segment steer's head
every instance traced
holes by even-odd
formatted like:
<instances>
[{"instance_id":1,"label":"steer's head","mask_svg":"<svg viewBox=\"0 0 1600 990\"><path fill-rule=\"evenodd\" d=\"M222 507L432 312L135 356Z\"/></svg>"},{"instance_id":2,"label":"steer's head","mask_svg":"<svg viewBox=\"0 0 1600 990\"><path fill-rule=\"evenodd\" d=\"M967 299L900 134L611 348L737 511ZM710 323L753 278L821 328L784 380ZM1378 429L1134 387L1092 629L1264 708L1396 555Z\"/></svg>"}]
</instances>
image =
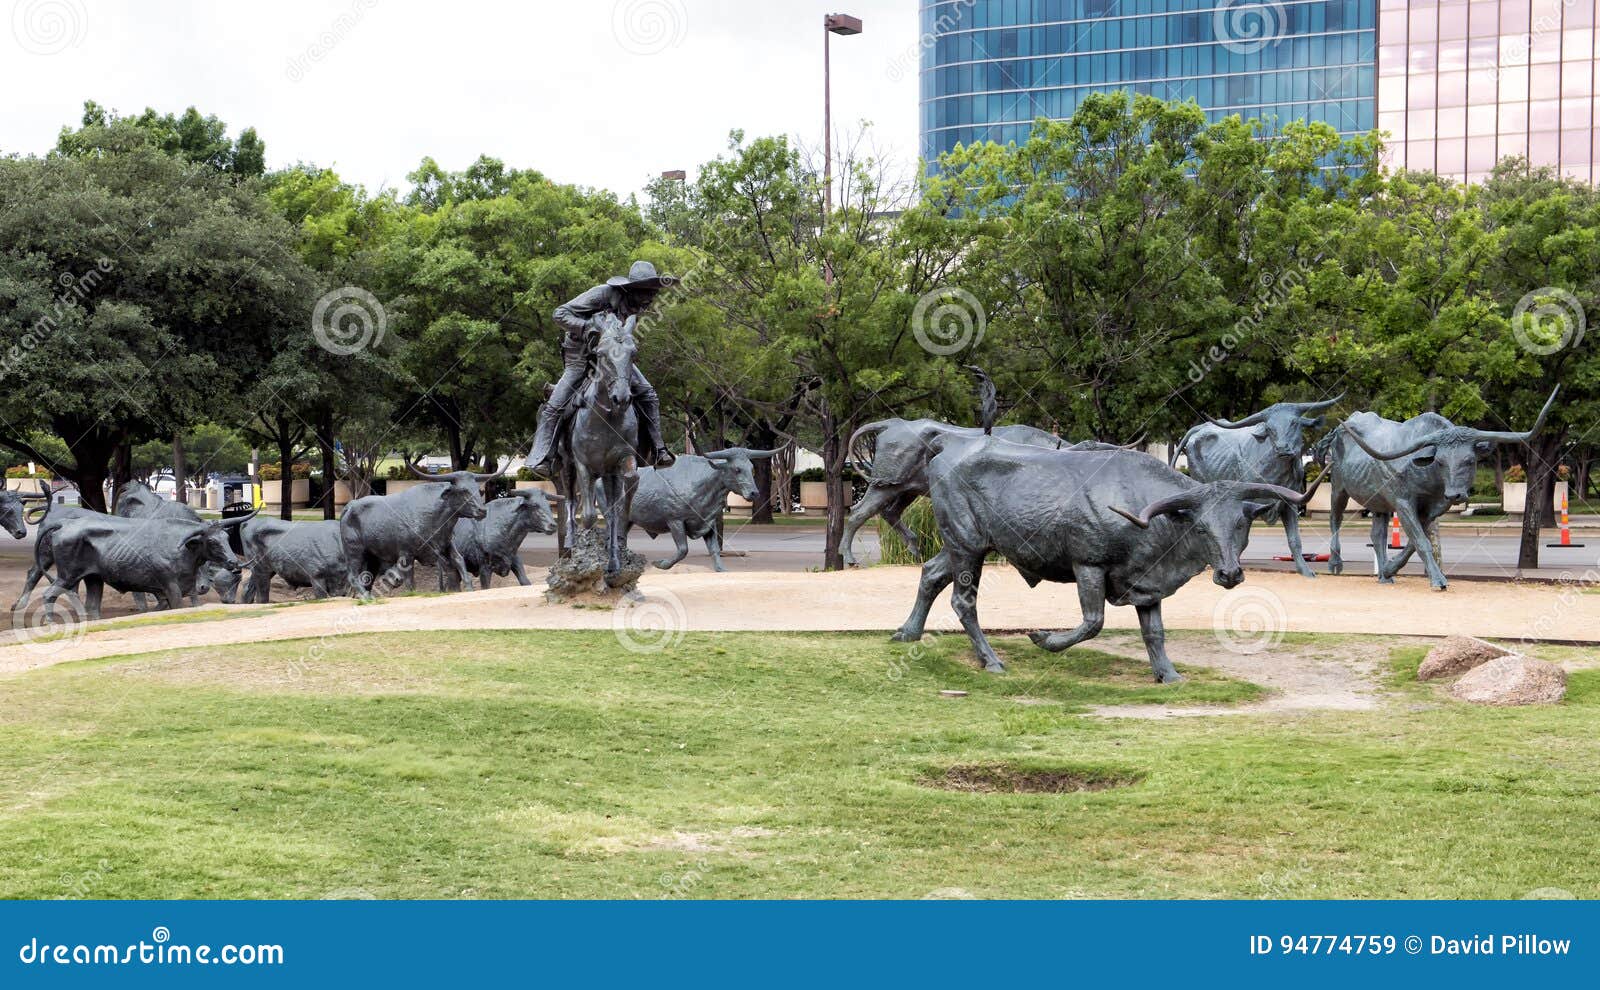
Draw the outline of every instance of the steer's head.
<instances>
[{"instance_id":1,"label":"steer's head","mask_svg":"<svg viewBox=\"0 0 1600 990\"><path fill-rule=\"evenodd\" d=\"M242 565L232 549L228 531L244 524L254 516L254 512L246 515L217 522L207 522L192 528L185 540L186 546L196 550L203 561L221 568L234 575L242 572Z\"/></svg>"},{"instance_id":2,"label":"steer's head","mask_svg":"<svg viewBox=\"0 0 1600 990\"><path fill-rule=\"evenodd\" d=\"M1444 480L1444 497L1453 504L1466 502L1475 480L1477 460L1492 451L1494 444L1526 443L1539 433L1560 389L1558 385L1551 393L1532 428L1528 432L1486 431L1447 423L1413 440L1388 448L1378 448L1371 444L1354 423L1345 422L1343 429L1368 455L1380 461L1393 462L1408 458L1411 465L1432 471Z\"/></svg>"},{"instance_id":3,"label":"steer's head","mask_svg":"<svg viewBox=\"0 0 1600 990\"><path fill-rule=\"evenodd\" d=\"M732 492L753 503L759 499L759 490L754 477L753 461L769 459L777 453L779 449L763 451L740 447L733 447L709 452L703 455L717 471L719 481L726 490Z\"/></svg>"},{"instance_id":4,"label":"steer's head","mask_svg":"<svg viewBox=\"0 0 1600 990\"><path fill-rule=\"evenodd\" d=\"M27 535L27 523L25 517L28 502L39 501L48 502L50 496L42 494L18 492L0 488L0 527L17 539L25 539Z\"/></svg>"},{"instance_id":5,"label":"steer's head","mask_svg":"<svg viewBox=\"0 0 1600 990\"><path fill-rule=\"evenodd\" d=\"M1151 503L1136 514L1115 506L1111 509L1142 529L1148 529L1158 517L1167 516L1186 528L1186 535L1198 541L1207 562L1213 569L1215 584L1232 589L1244 580L1240 557L1247 545L1252 521L1279 502L1298 507L1309 501L1317 486L1303 494L1281 486L1224 481L1198 485Z\"/></svg>"},{"instance_id":6,"label":"steer's head","mask_svg":"<svg viewBox=\"0 0 1600 990\"><path fill-rule=\"evenodd\" d=\"M449 516L453 518L482 519L487 515L480 489L484 483L499 476L495 473L480 474L468 471L460 471L436 475L425 473L411 465L411 470L414 475L425 480L446 485L442 498Z\"/></svg>"},{"instance_id":7,"label":"steer's head","mask_svg":"<svg viewBox=\"0 0 1600 990\"><path fill-rule=\"evenodd\" d=\"M136 481L128 481L118 488L116 500L116 514L125 517L144 514L158 505L162 500L155 492L142 482Z\"/></svg>"},{"instance_id":8,"label":"steer's head","mask_svg":"<svg viewBox=\"0 0 1600 990\"><path fill-rule=\"evenodd\" d=\"M1212 424L1225 429L1250 429L1252 437L1259 443L1269 443L1278 455L1299 458L1305 447L1305 430L1322 427L1324 419L1320 414L1344 398L1343 394L1332 399L1308 403L1278 403L1238 421L1208 419Z\"/></svg>"},{"instance_id":9,"label":"steer's head","mask_svg":"<svg viewBox=\"0 0 1600 990\"><path fill-rule=\"evenodd\" d=\"M544 534L550 534L556 532L556 523L552 507L564 499L537 489L523 489L515 492L497 503L509 505L512 529L520 533L538 532Z\"/></svg>"}]
</instances>

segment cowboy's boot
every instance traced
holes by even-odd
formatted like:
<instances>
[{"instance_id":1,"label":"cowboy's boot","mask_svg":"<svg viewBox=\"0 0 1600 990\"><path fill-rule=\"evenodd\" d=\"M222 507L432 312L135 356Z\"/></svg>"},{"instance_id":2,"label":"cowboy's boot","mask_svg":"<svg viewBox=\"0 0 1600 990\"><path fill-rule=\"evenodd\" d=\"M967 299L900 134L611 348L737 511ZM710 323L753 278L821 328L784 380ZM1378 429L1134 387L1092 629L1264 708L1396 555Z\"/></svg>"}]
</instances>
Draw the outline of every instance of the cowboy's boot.
<instances>
[{"instance_id":1,"label":"cowboy's boot","mask_svg":"<svg viewBox=\"0 0 1600 990\"><path fill-rule=\"evenodd\" d=\"M525 462L526 466L534 472L548 474L549 461L554 450L556 435L562 411L547 403L541 407L533 446Z\"/></svg>"},{"instance_id":2,"label":"cowboy's boot","mask_svg":"<svg viewBox=\"0 0 1600 990\"><path fill-rule=\"evenodd\" d=\"M666 446L662 437L659 422L659 401L653 388L646 388L635 396L635 404L639 411L645 444L651 452L650 456L651 466L660 469L670 467L675 463L675 456Z\"/></svg>"}]
</instances>

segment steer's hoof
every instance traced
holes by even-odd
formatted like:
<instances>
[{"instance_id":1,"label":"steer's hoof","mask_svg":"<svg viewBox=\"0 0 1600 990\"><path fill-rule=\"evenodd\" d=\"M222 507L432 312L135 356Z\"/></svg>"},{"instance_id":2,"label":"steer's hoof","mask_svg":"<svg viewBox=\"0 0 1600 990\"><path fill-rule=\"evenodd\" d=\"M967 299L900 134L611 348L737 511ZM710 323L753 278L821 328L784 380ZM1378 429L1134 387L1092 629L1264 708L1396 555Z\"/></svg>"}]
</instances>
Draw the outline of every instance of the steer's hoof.
<instances>
[{"instance_id":1,"label":"steer's hoof","mask_svg":"<svg viewBox=\"0 0 1600 990\"><path fill-rule=\"evenodd\" d=\"M985 664L985 672L992 673L1006 673L1007 669L1002 662L997 660Z\"/></svg>"},{"instance_id":2,"label":"steer's hoof","mask_svg":"<svg viewBox=\"0 0 1600 990\"><path fill-rule=\"evenodd\" d=\"M922 637L920 633L913 634L904 629L900 629L891 635L890 642L907 643L919 642Z\"/></svg>"},{"instance_id":3,"label":"steer's hoof","mask_svg":"<svg viewBox=\"0 0 1600 990\"><path fill-rule=\"evenodd\" d=\"M1182 683L1186 680L1183 676L1175 671L1165 672L1157 672L1155 679L1157 683L1165 685L1173 685Z\"/></svg>"},{"instance_id":4,"label":"steer's hoof","mask_svg":"<svg viewBox=\"0 0 1600 990\"><path fill-rule=\"evenodd\" d=\"M1344 569L1342 561L1337 561L1329 563L1328 573L1335 576L1342 575Z\"/></svg>"},{"instance_id":5,"label":"steer's hoof","mask_svg":"<svg viewBox=\"0 0 1600 990\"><path fill-rule=\"evenodd\" d=\"M674 564L674 562L666 559L661 559L653 561L653 566L665 570L670 569Z\"/></svg>"}]
</instances>

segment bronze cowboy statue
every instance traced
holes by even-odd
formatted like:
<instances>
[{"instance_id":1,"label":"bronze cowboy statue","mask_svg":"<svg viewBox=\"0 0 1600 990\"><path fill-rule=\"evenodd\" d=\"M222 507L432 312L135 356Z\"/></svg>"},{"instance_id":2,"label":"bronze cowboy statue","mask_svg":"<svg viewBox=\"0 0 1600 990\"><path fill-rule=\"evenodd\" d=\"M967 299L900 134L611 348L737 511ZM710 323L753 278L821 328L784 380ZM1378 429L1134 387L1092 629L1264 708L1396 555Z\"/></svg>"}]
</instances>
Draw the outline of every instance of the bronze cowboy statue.
<instances>
[{"instance_id":1,"label":"bronze cowboy statue","mask_svg":"<svg viewBox=\"0 0 1600 990\"><path fill-rule=\"evenodd\" d=\"M560 425L568 419L594 356L595 344L601 333L599 317L608 314L621 322L648 310L661 290L677 283L676 277L659 274L652 263L636 260L626 276L614 277L556 309L553 316L564 332L562 348L565 369L540 413L534 444L525 464L532 470L550 476ZM639 462L657 467L669 467L675 459L662 440L657 393L643 374L634 366L630 379L632 401L642 431Z\"/></svg>"}]
</instances>

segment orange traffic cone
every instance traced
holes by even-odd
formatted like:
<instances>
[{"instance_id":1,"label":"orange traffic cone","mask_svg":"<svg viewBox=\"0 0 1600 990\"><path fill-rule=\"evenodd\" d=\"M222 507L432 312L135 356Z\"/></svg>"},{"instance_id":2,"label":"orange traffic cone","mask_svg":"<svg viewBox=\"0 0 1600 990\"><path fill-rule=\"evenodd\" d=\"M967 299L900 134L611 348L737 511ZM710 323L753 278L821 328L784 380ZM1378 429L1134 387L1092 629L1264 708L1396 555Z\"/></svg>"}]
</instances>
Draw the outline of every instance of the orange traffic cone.
<instances>
[{"instance_id":1,"label":"orange traffic cone","mask_svg":"<svg viewBox=\"0 0 1600 990\"><path fill-rule=\"evenodd\" d=\"M1584 544L1572 542L1570 528L1569 504L1567 492L1563 490L1561 496L1559 522L1560 528L1560 540L1556 543L1546 544L1550 547L1559 548L1584 547Z\"/></svg>"},{"instance_id":2,"label":"orange traffic cone","mask_svg":"<svg viewBox=\"0 0 1600 990\"><path fill-rule=\"evenodd\" d=\"M1392 515L1389 548L1396 550L1403 549L1401 533L1401 522L1397 513Z\"/></svg>"}]
</instances>

